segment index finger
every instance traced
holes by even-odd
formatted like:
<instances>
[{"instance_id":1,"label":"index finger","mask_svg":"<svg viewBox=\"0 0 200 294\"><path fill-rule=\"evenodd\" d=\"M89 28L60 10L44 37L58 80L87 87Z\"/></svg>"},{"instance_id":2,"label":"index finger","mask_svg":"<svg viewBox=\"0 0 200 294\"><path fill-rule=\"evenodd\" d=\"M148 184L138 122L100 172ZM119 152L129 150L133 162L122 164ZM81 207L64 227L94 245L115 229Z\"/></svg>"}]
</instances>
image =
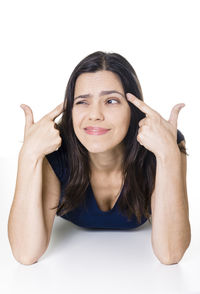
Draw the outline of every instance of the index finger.
<instances>
[{"instance_id":1,"label":"index finger","mask_svg":"<svg viewBox=\"0 0 200 294\"><path fill-rule=\"evenodd\" d=\"M56 106L52 111L47 114L47 115L51 120L55 120L55 118L56 118L64 111L63 107L64 103L64 100L63 102Z\"/></svg>"},{"instance_id":2,"label":"index finger","mask_svg":"<svg viewBox=\"0 0 200 294\"><path fill-rule=\"evenodd\" d=\"M149 116L153 116L153 115L157 114L157 112L149 106L143 101L137 98L137 97L130 93L127 93L126 95L129 101L131 102L138 108L143 112Z\"/></svg>"}]
</instances>

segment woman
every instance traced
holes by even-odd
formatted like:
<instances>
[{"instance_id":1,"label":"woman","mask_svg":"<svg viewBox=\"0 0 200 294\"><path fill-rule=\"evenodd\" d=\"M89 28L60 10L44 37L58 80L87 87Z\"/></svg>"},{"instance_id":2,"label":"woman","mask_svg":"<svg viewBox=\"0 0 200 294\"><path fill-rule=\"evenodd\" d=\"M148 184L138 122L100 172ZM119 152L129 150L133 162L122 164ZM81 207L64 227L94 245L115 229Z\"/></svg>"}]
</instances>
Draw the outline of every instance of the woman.
<instances>
[{"instance_id":1,"label":"woman","mask_svg":"<svg viewBox=\"0 0 200 294\"><path fill-rule=\"evenodd\" d=\"M20 157L20 163L26 159L32 149L32 164L36 170L32 169L32 176L37 176L37 203L27 204L24 199L24 206L29 205L30 212L34 215L33 205L37 206L38 218L28 224L26 228L20 229L14 222L14 215L20 214L16 203L21 196L18 188L15 193L15 204L10 215L10 240L15 258L21 262L27 264L33 263L43 254L49 243L53 222L56 214L80 226L90 228L123 229L134 228L141 225L152 217L152 243L155 254L162 263L169 264L178 262L189 245L190 239L190 227L186 188L183 167L183 156L187 155L184 143L185 139L183 135L177 128L177 122L178 114L183 104L178 104L173 109L168 122L144 102L141 87L134 69L126 59L117 53L108 53L97 51L83 59L75 68L70 77L67 85L64 102L37 123L37 128L33 129L33 120L30 108L24 109L26 116L25 138ZM170 176L174 166L170 167L168 161L175 164L177 185L168 180L172 188L166 193L167 186L164 182L164 176ZM40 229L37 245L33 246L28 239L28 230L36 229L38 225ZM22 235L27 248L26 254L22 253L17 245L17 233ZM172 218L169 212L172 204L176 208L177 226L171 222ZM55 124L54 120L63 111L59 124ZM177 233L182 234L182 238L177 239ZM177 193L172 200L171 193ZM41 127L43 127L43 139L41 133ZM30 172L28 183L32 177ZM166 242L170 238L171 242Z\"/></svg>"}]
</instances>

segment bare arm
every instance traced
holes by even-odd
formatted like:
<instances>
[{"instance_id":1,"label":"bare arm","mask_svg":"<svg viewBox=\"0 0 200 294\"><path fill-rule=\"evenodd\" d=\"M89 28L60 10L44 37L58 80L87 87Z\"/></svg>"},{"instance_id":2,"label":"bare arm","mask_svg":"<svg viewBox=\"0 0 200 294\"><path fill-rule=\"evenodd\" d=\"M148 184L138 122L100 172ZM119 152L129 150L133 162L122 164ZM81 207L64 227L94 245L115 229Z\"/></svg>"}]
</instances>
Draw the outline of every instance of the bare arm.
<instances>
[{"instance_id":1,"label":"bare arm","mask_svg":"<svg viewBox=\"0 0 200 294\"><path fill-rule=\"evenodd\" d=\"M186 155L180 152L177 146L176 150L169 152L169 156L163 159L157 159L156 181L154 193L152 195L152 245L155 253L162 263L167 264L173 264L179 262L190 243L191 237L191 232L189 218L189 214L186 181ZM183 142L181 143L185 146Z\"/></svg>"},{"instance_id":2,"label":"bare arm","mask_svg":"<svg viewBox=\"0 0 200 294\"><path fill-rule=\"evenodd\" d=\"M58 106L36 123L34 123L33 113L30 107L23 104L21 105L25 113L24 142L19 154L17 175L15 191L13 202L10 211L8 222L8 236L12 251L16 260L23 264L31 264L37 262L38 258L44 253L47 248L56 211L49 210L52 203L57 204L59 199L60 187L59 179L56 176L45 158L45 154L48 154L58 149L62 142L59 131L55 127L54 119L63 112L63 102ZM43 166L43 160L45 164Z\"/></svg>"},{"instance_id":3,"label":"bare arm","mask_svg":"<svg viewBox=\"0 0 200 294\"><path fill-rule=\"evenodd\" d=\"M8 223L8 236L12 251L13 254L16 260L24 264L28 264L36 262L39 257L43 254L47 247L47 231L45 226L42 203L42 166L43 158L37 159L29 154L26 150L22 148L19 154L18 161L18 167L15 191L14 197L9 216Z\"/></svg>"}]
</instances>

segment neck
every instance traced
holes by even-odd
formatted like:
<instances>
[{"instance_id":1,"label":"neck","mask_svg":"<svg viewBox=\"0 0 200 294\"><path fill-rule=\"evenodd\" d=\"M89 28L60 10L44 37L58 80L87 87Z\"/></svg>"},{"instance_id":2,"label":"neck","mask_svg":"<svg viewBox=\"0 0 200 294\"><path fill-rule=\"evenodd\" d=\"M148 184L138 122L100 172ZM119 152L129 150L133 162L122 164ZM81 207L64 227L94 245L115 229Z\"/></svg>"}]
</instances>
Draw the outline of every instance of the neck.
<instances>
[{"instance_id":1,"label":"neck","mask_svg":"<svg viewBox=\"0 0 200 294\"><path fill-rule=\"evenodd\" d=\"M89 153L90 163L90 167L92 171L93 172L105 174L110 175L108 174L118 173L122 171L122 167L124 156L124 146L121 144L110 150L104 152L96 153Z\"/></svg>"}]
</instances>

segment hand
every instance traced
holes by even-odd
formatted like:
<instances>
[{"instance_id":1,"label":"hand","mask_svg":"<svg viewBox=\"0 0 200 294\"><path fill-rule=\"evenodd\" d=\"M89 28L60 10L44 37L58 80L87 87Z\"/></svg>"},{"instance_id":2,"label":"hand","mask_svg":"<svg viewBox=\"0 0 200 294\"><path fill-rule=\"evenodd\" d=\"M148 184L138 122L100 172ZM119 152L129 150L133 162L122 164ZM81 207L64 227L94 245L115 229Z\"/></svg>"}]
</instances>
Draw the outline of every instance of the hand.
<instances>
[{"instance_id":1,"label":"hand","mask_svg":"<svg viewBox=\"0 0 200 294\"><path fill-rule=\"evenodd\" d=\"M146 117L139 121L139 126L137 138L137 141L147 149L155 154L156 157L162 156L165 152L166 154L169 152L169 148L177 148L177 124L178 116L180 111L186 104L182 103L177 104L172 108L169 120L165 120L160 114L134 95L130 93L126 93L127 99L144 113L146 114Z\"/></svg>"},{"instance_id":2,"label":"hand","mask_svg":"<svg viewBox=\"0 0 200 294\"><path fill-rule=\"evenodd\" d=\"M33 113L30 107L21 103L20 107L24 110L25 116L24 141L23 146L23 150L25 149L30 155L34 155L38 159L45 156L47 154L51 153L56 150L61 146L62 140L58 129L56 129L56 124L54 121L63 111L63 106L64 102L60 104L50 112L43 117L36 123L34 123Z\"/></svg>"}]
</instances>

